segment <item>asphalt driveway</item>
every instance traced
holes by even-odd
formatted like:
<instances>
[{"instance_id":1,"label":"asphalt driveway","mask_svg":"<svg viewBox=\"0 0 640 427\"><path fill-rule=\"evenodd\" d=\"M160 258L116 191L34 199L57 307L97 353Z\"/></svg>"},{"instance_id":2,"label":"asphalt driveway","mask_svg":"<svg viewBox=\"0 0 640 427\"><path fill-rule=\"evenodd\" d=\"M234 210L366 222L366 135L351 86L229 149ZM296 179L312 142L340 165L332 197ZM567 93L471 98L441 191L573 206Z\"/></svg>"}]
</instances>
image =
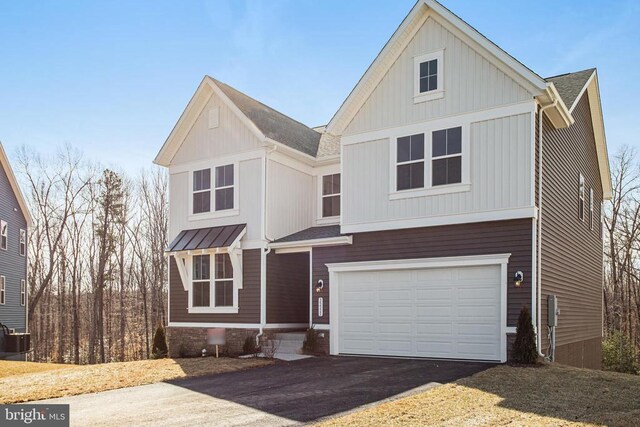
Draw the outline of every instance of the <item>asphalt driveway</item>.
<instances>
[{"instance_id":1,"label":"asphalt driveway","mask_svg":"<svg viewBox=\"0 0 640 427\"><path fill-rule=\"evenodd\" d=\"M278 363L263 368L109 391L100 393L47 400L51 403L70 403L72 425L214 425L218 426L271 425L289 425L307 422L353 410L374 402L397 397L401 394L414 393L437 384L450 382L495 366L489 363L349 357L325 357Z\"/></svg>"}]
</instances>

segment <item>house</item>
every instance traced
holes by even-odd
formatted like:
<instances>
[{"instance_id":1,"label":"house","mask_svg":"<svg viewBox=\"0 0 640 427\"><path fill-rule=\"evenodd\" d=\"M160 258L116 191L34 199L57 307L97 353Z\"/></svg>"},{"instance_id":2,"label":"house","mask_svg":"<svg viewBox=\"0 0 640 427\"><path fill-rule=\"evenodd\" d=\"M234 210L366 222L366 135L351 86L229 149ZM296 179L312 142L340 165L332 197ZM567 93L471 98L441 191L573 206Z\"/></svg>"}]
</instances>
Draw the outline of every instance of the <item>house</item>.
<instances>
[{"instance_id":1,"label":"house","mask_svg":"<svg viewBox=\"0 0 640 427\"><path fill-rule=\"evenodd\" d=\"M505 361L522 306L531 308L540 355L559 362L583 367L600 367L602 299L602 201L611 197L611 183L596 69L586 70L543 79L434 0L419 0L326 126L310 128L206 75L154 161L168 168L170 176L169 275L169 343L173 354L204 348L206 328L224 328L228 347L238 352L247 336L272 337L278 332L316 328L325 353ZM559 305L548 313L552 301Z\"/></svg>"},{"instance_id":2,"label":"house","mask_svg":"<svg viewBox=\"0 0 640 427\"><path fill-rule=\"evenodd\" d=\"M0 145L0 358L15 358L15 340L18 335L13 334L26 333L28 329L27 318L28 303L26 282L27 278L27 230L31 223L31 217L24 199L1 142ZM9 333L14 336L8 337Z\"/></svg>"}]
</instances>

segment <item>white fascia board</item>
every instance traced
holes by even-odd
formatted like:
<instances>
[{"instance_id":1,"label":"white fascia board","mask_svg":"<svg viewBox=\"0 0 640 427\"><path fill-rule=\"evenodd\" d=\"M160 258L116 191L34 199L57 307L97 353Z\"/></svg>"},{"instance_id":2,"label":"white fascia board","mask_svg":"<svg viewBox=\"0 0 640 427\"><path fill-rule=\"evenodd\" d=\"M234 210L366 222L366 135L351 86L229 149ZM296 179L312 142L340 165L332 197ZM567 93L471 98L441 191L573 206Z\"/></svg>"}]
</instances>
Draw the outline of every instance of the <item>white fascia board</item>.
<instances>
[{"instance_id":1,"label":"white fascia board","mask_svg":"<svg viewBox=\"0 0 640 427\"><path fill-rule=\"evenodd\" d=\"M613 195L610 167L602 109L597 74L595 71L589 83L588 88L589 101L595 141L602 187L603 187L603 199L610 200Z\"/></svg>"},{"instance_id":2,"label":"white fascia board","mask_svg":"<svg viewBox=\"0 0 640 427\"><path fill-rule=\"evenodd\" d=\"M279 249L302 248L312 247L331 246L348 245L352 244L353 236L341 236L329 238L317 239L298 241L288 242L272 243L268 246L273 249Z\"/></svg>"},{"instance_id":3,"label":"white fascia board","mask_svg":"<svg viewBox=\"0 0 640 427\"><path fill-rule=\"evenodd\" d=\"M434 0L423 0L426 5L453 25L488 52L524 78L530 83L531 87L530 91L541 91L545 90L547 84L545 80L506 52L491 41L466 22L436 1Z\"/></svg>"},{"instance_id":4,"label":"white fascia board","mask_svg":"<svg viewBox=\"0 0 640 427\"><path fill-rule=\"evenodd\" d=\"M33 223L33 220L24 197L12 168L8 160L8 158L1 142L0 143L0 164L5 171L12 189L15 195L21 210L24 216L27 223L27 227L31 227Z\"/></svg>"},{"instance_id":5,"label":"white fascia board","mask_svg":"<svg viewBox=\"0 0 640 427\"><path fill-rule=\"evenodd\" d=\"M566 128L570 126L575 122L569 110L557 90L553 82L547 84L548 85L545 91L540 95L535 98L543 108L551 104L554 107L545 110L545 113L553 125L557 129Z\"/></svg>"},{"instance_id":6,"label":"white fascia board","mask_svg":"<svg viewBox=\"0 0 640 427\"><path fill-rule=\"evenodd\" d=\"M330 273L356 271L366 271L395 270L422 268L438 268L468 266L495 265L502 265L507 263L512 253L505 253L501 254L495 254L468 256L407 259L339 263L331 263L326 265Z\"/></svg>"}]
</instances>

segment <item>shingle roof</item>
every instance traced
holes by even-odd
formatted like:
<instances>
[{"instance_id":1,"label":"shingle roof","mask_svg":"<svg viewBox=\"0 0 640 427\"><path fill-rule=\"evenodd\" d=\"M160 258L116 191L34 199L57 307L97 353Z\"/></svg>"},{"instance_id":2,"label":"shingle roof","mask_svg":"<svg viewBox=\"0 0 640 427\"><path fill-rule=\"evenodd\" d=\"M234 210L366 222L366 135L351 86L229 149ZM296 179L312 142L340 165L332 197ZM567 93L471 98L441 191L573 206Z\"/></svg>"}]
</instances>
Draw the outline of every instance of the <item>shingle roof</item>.
<instances>
[{"instance_id":1,"label":"shingle roof","mask_svg":"<svg viewBox=\"0 0 640 427\"><path fill-rule=\"evenodd\" d=\"M314 157L317 155L320 137L319 133L299 122L294 120L237 90L226 84L212 78L224 93L256 126L263 134L269 138L309 155Z\"/></svg>"},{"instance_id":2,"label":"shingle roof","mask_svg":"<svg viewBox=\"0 0 640 427\"><path fill-rule=\"evenodd\" d=\"M340 225L331 225L329 226L322 226L312 227L295 233L281 238L274 241L273 243L290 242L302 241L338 237L342 235L340 232Z\"/></svg>"},{"instance_id":3,"label":"shingle roof","mask_svg":"<svg viewBox=\"0 0 640 427\"><path fill-rule=\"evenodd\" d=\"M238 237L246 227L246 224L238 224L236 225L222 226L188 230L181 231L178 235L169 245L167 251L170 252L190 250L216 248L222 248L230 246Z\"/></svg>"},{"instance_id":4,"label":"shingle roof","mask_svg":"<svg viewBox=\"0 0 640 427\"><path fill-rule=\"evenodd\" d=\"M556 76L546 78L546 82L553 82L556 88L567 108L571 108L571 107L589 79L596 69L594 68L588 69L572 73L568 73Z\"/></svg>"}]
</instances>

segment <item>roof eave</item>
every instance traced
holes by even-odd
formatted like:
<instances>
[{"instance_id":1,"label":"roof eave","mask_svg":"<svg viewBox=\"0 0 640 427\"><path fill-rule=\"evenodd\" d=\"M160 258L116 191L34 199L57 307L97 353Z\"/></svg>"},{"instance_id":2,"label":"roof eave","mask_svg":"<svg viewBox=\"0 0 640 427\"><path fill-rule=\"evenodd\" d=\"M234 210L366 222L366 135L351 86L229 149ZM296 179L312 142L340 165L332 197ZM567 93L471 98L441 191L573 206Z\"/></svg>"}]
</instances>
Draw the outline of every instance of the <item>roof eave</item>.
<instances>
[{"instance_id":1,"label":"roof eave","mask_svg":"<svg viewBox=\"0 0 640 427\"><path fill-rule=\"evenodd\" d=\"M25 199L15 175L11 166L9 162L8 158L1 142L0 143L0 163L4 169L15 195L28 227L32 227L33 223L33 219L29 210Z\"/></svg>"}]
</instances>

